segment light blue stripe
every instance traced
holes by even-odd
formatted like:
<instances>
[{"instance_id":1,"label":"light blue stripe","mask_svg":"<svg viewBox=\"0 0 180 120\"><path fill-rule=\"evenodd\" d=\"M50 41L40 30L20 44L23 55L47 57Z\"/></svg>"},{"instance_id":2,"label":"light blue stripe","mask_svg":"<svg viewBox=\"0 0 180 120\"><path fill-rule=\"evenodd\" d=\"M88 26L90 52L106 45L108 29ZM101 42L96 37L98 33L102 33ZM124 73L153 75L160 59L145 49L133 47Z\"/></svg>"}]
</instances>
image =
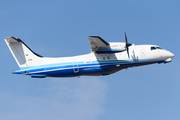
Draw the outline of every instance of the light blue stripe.
<instances>
[{"instance_id":1,"label":"light blue stripe","mask_svg":"<svg viewBox=\"0 0 180 120\"><path fill-rule=\"evenodd\" d=\"M131 59L129 60L109 60L97 61L93 61L89 63L79 62L78 63L78 67L81 68L93 67L98 65L99 66L108 66L106 67L119 64L128 64L126 65L130 64L132 65L135 64L141 64L143 61L143 63L155 61L159 61L158 60L150 59L152 60L146 59L142 59L138 61L135 61ZM21 68L21 70L15 72L18 73L24 73L24 71L32 72L45 71L49 71L63 69L73 69L73 62L68 62L66 63L61 63L53 64L43 65L37 66L33 66L26 68L28 67Z\"/></svg>"}]
</instances>

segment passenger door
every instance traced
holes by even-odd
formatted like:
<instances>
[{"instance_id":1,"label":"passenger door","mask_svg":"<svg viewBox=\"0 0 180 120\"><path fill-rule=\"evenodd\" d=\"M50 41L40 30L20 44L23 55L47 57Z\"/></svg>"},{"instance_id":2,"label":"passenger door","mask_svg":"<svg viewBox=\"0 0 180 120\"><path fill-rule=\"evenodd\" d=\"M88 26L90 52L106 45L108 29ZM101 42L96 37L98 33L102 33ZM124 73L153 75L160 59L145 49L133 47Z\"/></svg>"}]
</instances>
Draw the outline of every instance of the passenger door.
<instances>
[{"instance_id":1,"label":"passenger door","mask_svg":"<svg viewBox=\"0 0 180 120\"><path fill-rule=\"evenodd\" d=\"M73 63L73 69L74 73L78 73L79 72L78 63L79 62L75 61Z\"/></svg>"}]
</instances>

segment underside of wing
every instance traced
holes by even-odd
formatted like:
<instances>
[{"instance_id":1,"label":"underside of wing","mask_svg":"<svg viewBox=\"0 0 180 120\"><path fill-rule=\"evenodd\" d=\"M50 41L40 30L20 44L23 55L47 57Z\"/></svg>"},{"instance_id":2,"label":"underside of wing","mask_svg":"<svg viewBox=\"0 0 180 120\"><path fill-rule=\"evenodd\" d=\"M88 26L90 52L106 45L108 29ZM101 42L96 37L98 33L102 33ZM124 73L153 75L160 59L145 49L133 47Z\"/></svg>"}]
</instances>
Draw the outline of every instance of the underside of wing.
<instances>
[{"instance_id":1,"label":"underside of wing","mask_svg":"<svg viewBox=\"0 0 180 120\"><path fill-rule=\"evenodd\" d=\"M89 38L91 50L97 53L98 54L108 54L120 52L124 51L124 48L120 48L116 47L114 48L112 45L112 43L109 43L105 41L105 40L98 36L91 36L87 37ZM119 45L114 45L117 46Z\"/></svg>"},{"instance_id":2,"label":"underside of wing","mask_svg":"<svg viewBox=\"0 0 180 120\"><path fill-rule=\"evenodd\" d=\"M89 36L88 39L89 37L90 44L92 51L96 51L101 47L108 47L109 45L110 44L101 38L102 37L96 36Z\"/></svg>"}]
</instances>

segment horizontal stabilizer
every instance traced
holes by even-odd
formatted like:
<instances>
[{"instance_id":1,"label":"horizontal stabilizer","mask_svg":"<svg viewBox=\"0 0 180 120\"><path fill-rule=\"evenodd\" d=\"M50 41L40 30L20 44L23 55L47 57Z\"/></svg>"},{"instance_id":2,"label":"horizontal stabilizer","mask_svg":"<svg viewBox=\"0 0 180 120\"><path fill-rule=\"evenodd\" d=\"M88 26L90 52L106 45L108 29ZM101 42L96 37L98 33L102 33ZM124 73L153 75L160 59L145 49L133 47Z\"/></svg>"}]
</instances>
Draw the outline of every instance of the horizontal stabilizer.
<instances>
[{"instance_id":1,"label":"horizontal stabilizer","mask_svg":"<svg viewBox=\"0 0 180 120\"><path fill-rule=\"evenodd\" d=\"M9 43L13 44L14 43L21 42L21 40L19 38L9 37L5 39L7 40L6 41Z\"/></svg>"}]
</instances>

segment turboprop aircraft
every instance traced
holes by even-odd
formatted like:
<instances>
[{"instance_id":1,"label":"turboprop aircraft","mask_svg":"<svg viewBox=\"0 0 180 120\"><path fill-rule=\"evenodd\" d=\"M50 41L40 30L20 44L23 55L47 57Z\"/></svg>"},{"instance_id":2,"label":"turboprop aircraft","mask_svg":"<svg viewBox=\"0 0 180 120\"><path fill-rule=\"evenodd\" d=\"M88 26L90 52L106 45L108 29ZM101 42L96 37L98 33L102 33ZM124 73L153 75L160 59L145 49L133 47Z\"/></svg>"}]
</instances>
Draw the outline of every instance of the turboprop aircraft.
<instances>
[{"instance_id":1,"label":"turboprop aircraft","mask_svg":"<svg viewBox=\"0 0 180 120\"><path fill-rule=\"evenodd\" d=\"M156 45L136 45L128 43L126 33L125 36L125 43L121 42L107 42L99 36L89 36L90 45L92 52L88 54L70 57L60 57L56 58L44 57L32 51L21 39L13 37L9 37L5 39L5 41L17 63L20 69L11 73L15 74L29 75L33 78L56 77L71 77L88 76L92 76L109 75L118 71L132 67L134 67L151 64L158 63L167 63L171 62L171 61L174 56L174 54Z\"/></svg>"}]
</instances>

